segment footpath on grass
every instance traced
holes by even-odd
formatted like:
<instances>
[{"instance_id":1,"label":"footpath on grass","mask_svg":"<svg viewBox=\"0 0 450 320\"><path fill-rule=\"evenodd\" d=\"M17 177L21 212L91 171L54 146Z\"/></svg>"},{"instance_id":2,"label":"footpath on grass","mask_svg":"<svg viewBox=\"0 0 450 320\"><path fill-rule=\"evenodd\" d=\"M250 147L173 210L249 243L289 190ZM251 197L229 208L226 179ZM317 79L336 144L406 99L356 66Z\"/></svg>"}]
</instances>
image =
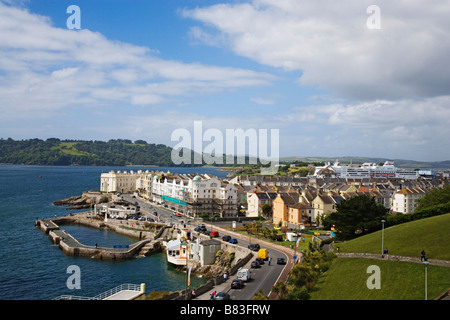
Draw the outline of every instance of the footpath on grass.
<instances>
[{"instance_id":1,"label":"footpath on grass","mask_svg":"<svg viewBox=\"0 0 450 320\"><path fill-rule=\"evenodd\" d=\"M338 257L345 258L365 258L385 260L400 261L419 263L425 263L419 258L403 256L391 255L387 254L382 256L381 254L358 253L342 253L334 252ZM433 259L428 259L427 262L431 265L435 265L447 267L450 267L450 261Z\"/></svg>"}]
</instances>

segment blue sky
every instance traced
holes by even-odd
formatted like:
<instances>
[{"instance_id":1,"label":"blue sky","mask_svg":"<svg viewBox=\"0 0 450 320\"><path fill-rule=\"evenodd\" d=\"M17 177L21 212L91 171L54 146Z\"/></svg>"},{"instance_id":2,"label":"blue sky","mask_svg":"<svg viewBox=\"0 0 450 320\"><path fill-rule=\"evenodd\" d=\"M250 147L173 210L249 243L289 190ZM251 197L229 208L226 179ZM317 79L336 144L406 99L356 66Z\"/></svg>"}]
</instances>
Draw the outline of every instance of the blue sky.
<instances>
[{"instance_id":1,"label":"blue sky","mask_svg":"<svg viewBox=\"0 0 450 320\"><path fill-rule=\"evenodd\" d=\"M57 137L63 139L108 140L117 138L138 139L175 146L170 134L181 127L192 131L194 121L202 120L204 128L225 129L278 129L280 134L279 156L362 156L433 161L450 160L450 149L445 146L450 134L448 119L450 115L449 24L450 1L442 1L431 7L425 0L379 1L350 0L336 1L280 0L215 1L111 0L70 1L56 0L0 0L0 113L0 137L18 139ZM77 5L81 10L81 30L68 30L66 23L70 15L65 12L69 5ZM380 8L380 29L369 29L366 22L373 15L366 10L373 3Z\"/></svg>"}]
</instances>

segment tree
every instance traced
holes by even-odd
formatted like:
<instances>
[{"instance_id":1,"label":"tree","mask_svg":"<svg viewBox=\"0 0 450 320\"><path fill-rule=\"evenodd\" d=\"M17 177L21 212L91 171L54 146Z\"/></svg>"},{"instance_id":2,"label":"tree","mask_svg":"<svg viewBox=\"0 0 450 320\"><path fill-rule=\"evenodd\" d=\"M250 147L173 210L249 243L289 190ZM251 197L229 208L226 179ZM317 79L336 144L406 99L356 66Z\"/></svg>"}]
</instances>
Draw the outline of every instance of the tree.
<instances>
[{"instance_id":1,"label":"tree","mask_svg":"<svg viewBox=\"0 0 450 320\"><path fill-rule=\"evenodd\" d=\"M431 191L423 197L422 198L418 200L418 205L415 211L419 211L426 208L432 207L432 206L444 204L450 202L450 185L446 184L443 188L435 189Z\"/></svg>"},{"instance_id":2,"label":"tree","mask_svg":"<svg viewBox=\"0 0 450 320\"><path fill-rule=\"evenodd\" d=\"M273 286L272 287L272 291L277 294L279 299L280 299L288 293L288 289L285 283L283 282L278 282Z\"/></svg>"},{"instance_id":3,"label":"tree","mask_svg":"<svg viewBox=\"0 0 450 320\"><path fill-rule=\"evenodd\" d=\"M264 217L266 217L267 218L272 210L272 206L268 204L264 204L262 207L262 211L264 215Z\"/></svg>"},{"instance_id":4,"label":"tree","mask_svg":"<svg viewBox=\"0 0 450 320\"><path fill-rule=\"evenodd\" d=\"M324 227L329 229L334 225L337 230L337 238L343 240L347 240L369 233L373 232L381 228L381 220L387 215L387 209L380 204L376 203L375 198L367 195L360 195L343 201L336 206L336 212L331 213L323 219Z\"/></svg>"}]
</instances>

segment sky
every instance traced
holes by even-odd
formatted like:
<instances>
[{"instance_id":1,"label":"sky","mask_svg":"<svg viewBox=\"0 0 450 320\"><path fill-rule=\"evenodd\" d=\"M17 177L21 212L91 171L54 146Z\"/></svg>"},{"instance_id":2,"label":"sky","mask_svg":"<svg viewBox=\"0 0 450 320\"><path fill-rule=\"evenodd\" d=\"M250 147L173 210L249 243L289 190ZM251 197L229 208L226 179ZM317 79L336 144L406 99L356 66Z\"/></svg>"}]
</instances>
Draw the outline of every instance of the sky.
<instances>
[{"instance_id":1,"label":"sky","mask_svg":"<svg viewBox=\"0 0 450 320\"><path fill-rule=\"evenodd\" d=\"M279 156L371 157L425 161L450 160L449 140L450 136L450 0L430 3L426 0L246 0L223 1L214 0L0 0L0 139L50 138L91 140L128 139L175 146L180 142L171 136L178 129L185 129L192 134L187 141L200 140L200 152L212 142L204 136L195 134L194 123L202 122L203 133L209 129L219 133L239 129L257 131L258 143L277 146ZM79 15L66 9L75 4L80 10ZM275 139L270 130L279 130L279 140ZM73 22L79 22L79 29L73 27ZM262 133L263 129L270 133L266 138Z\"/></svg>"}]
</instances>

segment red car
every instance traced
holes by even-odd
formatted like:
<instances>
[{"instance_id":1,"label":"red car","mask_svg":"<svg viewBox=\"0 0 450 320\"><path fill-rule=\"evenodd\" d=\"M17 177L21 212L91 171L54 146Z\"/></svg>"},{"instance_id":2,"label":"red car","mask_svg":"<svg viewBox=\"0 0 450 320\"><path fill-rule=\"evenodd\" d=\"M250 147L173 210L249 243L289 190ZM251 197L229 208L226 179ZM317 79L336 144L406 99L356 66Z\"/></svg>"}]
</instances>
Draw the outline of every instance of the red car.
<instances>
[{"instance_id":1,"label":"red car","mask_svg":"<svg viewBox=\"0 0 450 320\"><path fill-rule=\"evenodd\" d=\"M182 213L177 212L176 211L176 216L179 217L183 216L180 214Z\"/></svg>"}]
</instances>

